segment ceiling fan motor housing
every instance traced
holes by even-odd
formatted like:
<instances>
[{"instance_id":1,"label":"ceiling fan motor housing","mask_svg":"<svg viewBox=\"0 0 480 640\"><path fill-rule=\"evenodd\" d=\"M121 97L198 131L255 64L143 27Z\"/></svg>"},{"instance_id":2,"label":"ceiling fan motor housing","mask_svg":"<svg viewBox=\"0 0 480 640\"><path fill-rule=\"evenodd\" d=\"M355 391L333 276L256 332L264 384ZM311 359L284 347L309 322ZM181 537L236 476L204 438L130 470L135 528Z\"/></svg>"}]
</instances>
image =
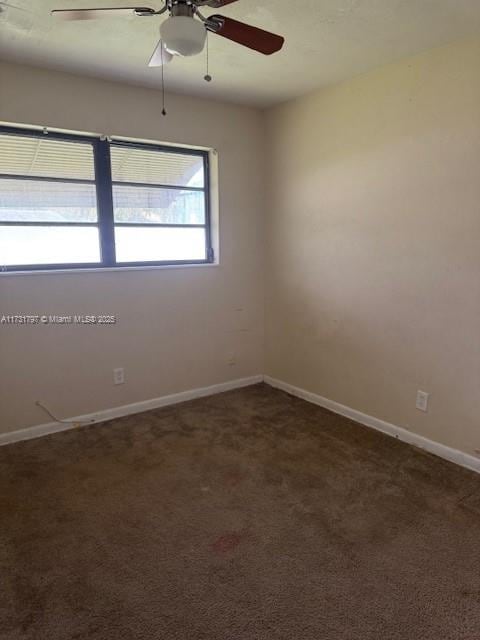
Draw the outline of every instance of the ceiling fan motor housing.
<instances>
[{"instance_id":1,"label":"ceiling fan motor housing","mask_svg":"<svg viewBox=\"0 0 480 640\"><path fill-rule=\"evenodd\" d=\"M167 2L167 7L169 11L172 16L193 16L195 11L196 7L195 3L188 0L170 0L170 2Z\"/></svg>"}]
</instances>

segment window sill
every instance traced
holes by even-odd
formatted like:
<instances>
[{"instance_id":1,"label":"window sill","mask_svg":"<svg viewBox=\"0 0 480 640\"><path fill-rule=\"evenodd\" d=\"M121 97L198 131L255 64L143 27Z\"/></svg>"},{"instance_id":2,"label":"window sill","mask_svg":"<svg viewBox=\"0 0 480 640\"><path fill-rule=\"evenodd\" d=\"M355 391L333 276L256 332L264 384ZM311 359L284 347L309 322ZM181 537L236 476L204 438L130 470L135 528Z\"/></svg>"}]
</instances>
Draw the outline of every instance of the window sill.
<instances>
[{"instance_id":1,"label":"window sill","mask_svg":"<svg viewBox=\"0 0 480 640\"><path fill-rule=\"evenodd\" d=\"M98 273L113 272L134 272L147 271L189 269L208 269L221 266L217 261L216 263L169 265L152 265L125 267L98 267L75 269L52 269L24 271L8 271L0 272L0 278L12 276L26 276L70 274Z\"/></svg>"}]
</instances>

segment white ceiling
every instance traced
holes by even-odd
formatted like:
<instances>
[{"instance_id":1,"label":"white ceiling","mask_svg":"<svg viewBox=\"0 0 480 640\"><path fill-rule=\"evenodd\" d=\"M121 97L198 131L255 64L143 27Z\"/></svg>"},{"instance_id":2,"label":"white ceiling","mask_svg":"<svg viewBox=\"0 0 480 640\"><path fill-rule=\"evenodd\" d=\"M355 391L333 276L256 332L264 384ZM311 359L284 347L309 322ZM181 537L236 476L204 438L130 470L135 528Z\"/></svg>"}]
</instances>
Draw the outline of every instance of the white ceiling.
<instances>
[{"instance_id":1,"label":"white ceiling","mask_svg":"<svg viewBox=\"0 0 480 640\"><path fill-rule=\"evenodd\" d=\"M260 106L268 106L303 94L315 88L338 82L373 68L432 47L480 33L480 0L240 0L220 11L226 15L284 35L287 41L283 51L270 57L260 55L217 36L210 35L210 66L214 81L209 84L205 82L205 56L175 60L166 69L167 90ZM108 20L73 22L58 22L48 14L52 8L88 8L92 6L132 6L132 0L6 0L26 11L4 7L0 14L0 58L149 86L160 86L160 69L148 69L147 62L158 38L158 27L162 18L112 18ZM163 4L161 0L145 0L139 3L158 8Z\"/></svg>"}]
</instances>

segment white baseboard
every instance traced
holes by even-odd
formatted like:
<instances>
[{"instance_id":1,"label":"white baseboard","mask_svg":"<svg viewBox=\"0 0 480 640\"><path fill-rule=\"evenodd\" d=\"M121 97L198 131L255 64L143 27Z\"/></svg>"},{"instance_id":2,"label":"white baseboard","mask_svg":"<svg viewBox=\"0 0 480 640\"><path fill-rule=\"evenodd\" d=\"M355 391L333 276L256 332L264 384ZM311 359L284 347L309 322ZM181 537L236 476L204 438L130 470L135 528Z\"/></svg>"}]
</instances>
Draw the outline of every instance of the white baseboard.
<instances>
[{"instance_id":1,"label":"white baseboard","mask_svg":"<svg viewBox=\"0 0 480 640\"><path fill-rule=\"evenodd\" d=\"M409 431L403 428L366 414L316 394L269 376L258 375L194 389L135 403L70 418L68 424L56 422L46 423L15 431L0 434L0 446L40 437L51 434L130 415L140 413L154 409L253 385L263 381L267 384L357 422L417 447L470 470L480 473L480 459Z\"/></svg>"},{"instance_id":2,"label":"white baseboard","mask_svg":"<svg viewBox=\"0 0 480 640\"><path fill-rule=\"evenodd\" d=\"M290 384L268 376L264 376L264 382L271 386L329 410L371 428L396 438L403 442L410 444L470 470L480 473L480 459L468 454L431 440L402 428L323 397L319 395L294 386Z\"/></svg>"},{"instance_id":3,"label":"white baseboard","mask_svg":"<svg viewBox=\"0 0 480 640\"><path fill-rule=\"evenodd\" d=\"M90 414L68 418L68 424L56 422L38 425L7 433L0 434L0 446L20 441L32 439L47 435L109 420L134 414L140 413L162 407L216 394L257 384L263 381L263 375L257 375L249 377L185 391L144 401L100 411Z\"/></svg>"}]
</instances>

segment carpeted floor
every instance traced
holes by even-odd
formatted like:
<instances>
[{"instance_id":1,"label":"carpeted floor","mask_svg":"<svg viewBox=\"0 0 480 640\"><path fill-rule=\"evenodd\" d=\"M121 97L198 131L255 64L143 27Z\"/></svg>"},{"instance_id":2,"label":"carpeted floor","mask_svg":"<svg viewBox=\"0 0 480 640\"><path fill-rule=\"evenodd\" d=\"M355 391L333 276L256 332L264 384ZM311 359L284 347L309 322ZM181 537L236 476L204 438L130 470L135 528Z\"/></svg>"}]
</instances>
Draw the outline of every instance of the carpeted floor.
<instances>
[{"instance_id":1,"label":"carpeted floor","mask_svg":"<svg viewBox=\"0 0 480 640\"><path fill-rule=\"evenodd\" d=\"M267 386L260 385L0 449L0 639L9 640L476 640L480 638L480 477Z\"/></svg>"}]
</instances>

